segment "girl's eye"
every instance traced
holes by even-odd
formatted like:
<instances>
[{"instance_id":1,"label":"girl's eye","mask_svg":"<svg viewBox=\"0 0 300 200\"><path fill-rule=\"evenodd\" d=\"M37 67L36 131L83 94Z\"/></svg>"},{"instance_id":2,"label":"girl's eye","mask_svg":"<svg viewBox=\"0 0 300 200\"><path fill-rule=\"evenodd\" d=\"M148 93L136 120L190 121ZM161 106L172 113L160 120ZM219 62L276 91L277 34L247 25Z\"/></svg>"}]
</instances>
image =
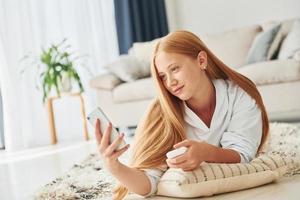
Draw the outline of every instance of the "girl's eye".
<instances>
[{"instance_id":1,"label":"girl's eye","mask_svg":"<svg viewBox=\"0 0 300 200\"><path fill-rule=\"evenodd\" d=\"M172 67L171 70L173 72L177 72L179 68L178 66L174 66L176 67Z\"/></svg>"}]
</instances>

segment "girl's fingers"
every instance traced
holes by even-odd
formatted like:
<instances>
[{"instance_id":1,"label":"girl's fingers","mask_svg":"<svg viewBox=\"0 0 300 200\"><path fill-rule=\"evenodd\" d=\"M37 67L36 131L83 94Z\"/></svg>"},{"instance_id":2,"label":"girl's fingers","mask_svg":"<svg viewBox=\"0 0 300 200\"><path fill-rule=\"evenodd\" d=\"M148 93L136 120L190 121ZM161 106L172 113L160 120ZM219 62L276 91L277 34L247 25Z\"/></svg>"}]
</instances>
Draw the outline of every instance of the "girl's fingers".
<instances>
[{"instance_id":1,"label":"girl's fingers","mask_svg":"<svg viewBox=\"0 0 300 200\"><path fill-rule=\"evenodd\" d=\"M97 119L95 129L95 134L97 142L99 145L101 143L102 135L100 127L100 121L101 120Z\"/></svg>"},{"instance_id":2,"label":"girl's fingers","mask_svg":"<svg viewBox=\"0 0 300 200\"><path fill-rule=\"evenodd\" d=\"M175 150L176 149L180 147L184 147L182 146L186 147L189 147L190 145L190 140L186 140L188 139L185 140L174 145Z\"/></svg>"},{"instance_id":3,"label":"girl's fingers","mask_svg":"<svg viewBox=\"0 0 300 200\"><path fill-rule=\"evenodd\" d=\"M191 168L184 168L181 170L186 171L193 171L193 169Z\"/></svg>"},{"instance_id":4,"label":"girl's fingers","mask_svg":"<svg viewBox=\"0 0 300 200\"><path fill-rule=\"evenodd\" d=\"M129 150L127 149L131 146L128 144L126 146L115 152L112 156L115 160L116 159L120 156L127 150Z\"/></svg>"},{"instance_id":5,"label":"girl's fingers","mask_svg":"<svg viewBox=\"0 0 300 200\"><path fill-rule=\"evenodd\" d=\"M110 137L112 129L112 125L110 122L109 125L106 130L101 141L101 144L100 144L103 149L106 149L109 145L110 141Z\"/></svg>"},{"instance_id":6,"label":"girl's fingers","mask_svg":"<svg viewBox=\"0 0 300 200\"><path fill-rule=\"evenodd\" d=\"M106 153L104 153L108 156L112 154L113 154L113 153L117 148L118 146L122 141L124 137L124 133L121 133L116 140L114 140L112 144L111 143L107 149L106 148Z\"/></svg>"}]
</instances>

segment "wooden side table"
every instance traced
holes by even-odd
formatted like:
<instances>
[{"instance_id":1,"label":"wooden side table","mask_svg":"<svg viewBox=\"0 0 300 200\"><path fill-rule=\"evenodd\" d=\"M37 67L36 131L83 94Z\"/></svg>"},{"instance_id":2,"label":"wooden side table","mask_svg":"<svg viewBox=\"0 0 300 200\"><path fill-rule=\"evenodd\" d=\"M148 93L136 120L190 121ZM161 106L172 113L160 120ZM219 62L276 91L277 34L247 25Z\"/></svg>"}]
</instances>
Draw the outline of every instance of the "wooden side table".
<instances>
[{"instance_id":1,"label":"wooden side table","mask_svg":"<svg viewBox=\"0 0 300 200\"><path fill-rule=\"evenodd\" d=\"M70 96L79 97L80 101L80 107L82 116L82 120L84 132L84 136L85 140L89 140L88 130L87 129L86 116L84 104L84 100L81 94L82 93L65 93L61 95L61 97L56 96L48 98L47 101L48 113L50 130L51 142L51 144L55 144L57 143L57 139L56 132L54 114L53 105L53 101L59 99L64 96Z\"/></svg>"}]
</instances>

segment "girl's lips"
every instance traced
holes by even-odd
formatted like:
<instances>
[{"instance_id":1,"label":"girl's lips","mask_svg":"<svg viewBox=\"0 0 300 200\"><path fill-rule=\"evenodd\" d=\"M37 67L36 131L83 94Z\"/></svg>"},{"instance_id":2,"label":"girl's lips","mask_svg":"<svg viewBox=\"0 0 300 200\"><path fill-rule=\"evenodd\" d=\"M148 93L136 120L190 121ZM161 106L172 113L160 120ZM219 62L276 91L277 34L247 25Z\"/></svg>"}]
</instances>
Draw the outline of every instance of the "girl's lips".
<instances>
[{"instance_id":1,"label":"girl's lips","mask_svg":"<svg viewBox=\"0 0 300 200\"><path fill-rule=\"evenodd\" d=\"M175 90L174 91L175 95L176 94L180 93L182 89L184 86L182 86L180 87Z\"/></svg>"}]
</instances>

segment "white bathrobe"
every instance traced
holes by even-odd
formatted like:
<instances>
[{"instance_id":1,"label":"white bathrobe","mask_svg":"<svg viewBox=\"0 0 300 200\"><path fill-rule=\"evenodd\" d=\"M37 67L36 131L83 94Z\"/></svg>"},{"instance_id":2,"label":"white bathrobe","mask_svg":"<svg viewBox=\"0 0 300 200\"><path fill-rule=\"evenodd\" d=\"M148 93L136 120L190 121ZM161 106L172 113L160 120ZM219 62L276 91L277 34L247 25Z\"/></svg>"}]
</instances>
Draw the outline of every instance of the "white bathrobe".
<instances>
[{"instance_id":1,"label":"white bathrobe","mask_svg":"<svg viewBox=\"0 0 300 200\"><path fill-rule=\"evenodd\" d=\"M184 117L186 133L188 139L197 140L201 140L216 146L228 149L233 149L239 153L241 158L241 162L250 162L255 156L260 143L262 135L262 122L261 111L258 107L254 99L251 98L244 90L230 80L217 79L213 81L216 93L216 103L215 110L212 117L210 128L208 128L204 122L184 103ZM166 169L145 169L145 173L148 177L151 183L151 191L147 196L153 195L156 191L158 182L160 178Z\"/></svg>"}]
</instances>

